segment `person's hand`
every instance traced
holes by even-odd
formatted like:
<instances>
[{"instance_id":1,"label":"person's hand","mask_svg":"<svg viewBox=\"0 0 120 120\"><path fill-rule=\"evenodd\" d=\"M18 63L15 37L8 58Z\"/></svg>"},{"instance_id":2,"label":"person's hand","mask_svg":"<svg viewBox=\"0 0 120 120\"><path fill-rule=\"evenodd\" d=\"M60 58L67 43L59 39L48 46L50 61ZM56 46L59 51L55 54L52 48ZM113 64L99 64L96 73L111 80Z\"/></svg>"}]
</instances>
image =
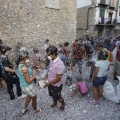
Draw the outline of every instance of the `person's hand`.
<instances>
[{"instance_id":1,"label":"person's hand","mask_svg":"<svg viewBox=\"0 0 120 120\"><path fill-rule=\"evenodd\" d=\"M92 77L91 81L93 82L94 80Z\"/></svg>"},{"instance_id":2,"label":"person's hand","mask_svg":"<svg viewBox=\"0 0 120 120\"><path fill-rule=\"evenodd\" d=\"M40 71L40 68L38 68L35 70L36 72L37 75Z\"/></svg>"},{"instance_id":3,"label":"person's hand","mask_svg":"<svg viewBox=\"0 0 120 120\"><path fill-rule=\"evenodd\" d=\"M74 95L73 94L69 97L74 98Z\"/></svg>"},{"instance_id":4,"label":"person's hand","mask_svg":"<svg viewBox=\"0 0 120 120\"><path fill-rule=\"evenodd\" d=\"M45 76L43 79L44 81L48 79L46 78Z\"/></svg>"},{"instance_id":5,"label":"person's hand","mask_svg":"<svg viewBox=\"0 0 120 120\"><path fill-rule=\"evenodd\" d=\"M86 61L87 59L85 56L84 60Z\"/></svg>"},{"instance_id":6,"label":"person's hand","mask_svg":"<svg viewBox=\"0 0 120 120\"><path fill-rule=\"evenodd\" d=\"M19 72L17 70L13 70L14 74L15 73Z\"/></svg>"},{"instance_id":7,"label":"person's hand","mask_svg":"<svg viewBox=\"0 0 120 120\"><path fill-rule=\"evenodd\" d=\"M46 83L45 81L45 84L44 88L49 86L50 84L51 83Z\"/></svg>"}]
</instances>

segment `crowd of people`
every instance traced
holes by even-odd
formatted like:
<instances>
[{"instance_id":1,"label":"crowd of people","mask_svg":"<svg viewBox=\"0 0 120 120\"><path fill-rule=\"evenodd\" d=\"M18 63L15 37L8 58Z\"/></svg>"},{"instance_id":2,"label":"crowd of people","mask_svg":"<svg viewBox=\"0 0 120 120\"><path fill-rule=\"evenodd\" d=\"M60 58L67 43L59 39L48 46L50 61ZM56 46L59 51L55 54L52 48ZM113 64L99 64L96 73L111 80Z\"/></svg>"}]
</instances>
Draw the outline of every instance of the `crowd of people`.
<instances>
[{"instance_id":1,"label":"crowd of people","mask_svg":"<svg viewBox=\"0 0 120 120\"><path fill-rule=\"evenodd\" d=\"M36 86L38 82L37 76L42 70L46 69L47 71L43 79L44 81L44 88L48 87L49 96L51 96L53 100L51 107L56 107L58 100L61 104L60 110L64 110L66 105L65 101L61 94L62 89L64 84L67 84L70 86L74 86L75 88L71 96L73 98L78 91L83 95L88 94L89 90L87 83L82 79L82 67L85 60L88 66L91 66L91 70L90 77L91 81L93 84L93 89L94 97L91 103L97 104L102 96L103 90L103 86L107 79L107 73L111 65L114 65L114 80L117 80L117 76L120 76L120 36L107 38L103 37L94 37L86 36L85 40L83 38L77 39L72 43L67 42L61 43L55 44L57 45L52 45L48 39L45 41L44 48L44 55L40 54L39 48L33 48L33 56L30 56L29 51L25 48L21 42L18 42L14 49L10 46L5 44L1 39L0 42L0 85L6 89L10 97L10 100L15 100L15 95L13 89L13 84L15 84L17 93L17 98L26 97L24 107L21 111L22 114L25 114L28 110L28 105L32 100L32 106L34 110L34 113L40 112L41 108L37 107L37 93ZM115 57L115 63L113 63L114 56L112 52L116 47L117 49L117 53ZM73 72L77 72L78 76L75 82L73 79ZM98 56L96 60L92 60L92 56L95 52ZM63 77L62 77L65 72L66 74L66 82L64 83ZM76 63L78 67L78 71L75 68ZM11 56L12 52L14 55Z\"/></svg>"}]
</instances>

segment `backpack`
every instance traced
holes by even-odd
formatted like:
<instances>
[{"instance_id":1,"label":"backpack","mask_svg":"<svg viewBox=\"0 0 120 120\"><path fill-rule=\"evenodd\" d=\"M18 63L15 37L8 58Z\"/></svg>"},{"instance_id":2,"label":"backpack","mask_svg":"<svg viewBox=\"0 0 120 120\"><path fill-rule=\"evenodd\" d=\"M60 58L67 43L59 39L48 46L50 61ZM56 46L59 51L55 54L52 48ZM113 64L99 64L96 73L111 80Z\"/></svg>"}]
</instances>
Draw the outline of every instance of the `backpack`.
<instances>
[{"instance_id":1,"label":"backpack","mask_svg":"<svg viewBox=\"0 0 120 120\"><path fill-rule=\"evenodd\" d=\"M77 51L77 55L75 56L79 59L82 59L82 52L81 51Z\"/></svg>"},{"instance_id":2,"label":"backpack","mask_svg":"<svg viewBox=\"0 0 120 120\"><path fill-rule=\"evenodd\" d=\"M113 60L113 53L112 52L108 50L109 56L108 55L108 59L111 63Z\"/></svg>"},{"instance_id":3,"label":"backpack","mask_svg":"<svg viewBox=\"0 0 120 120\"><path fill-rule=\"evenodd\" d=\"M5 79L5 69L2 63L2 58L0 56L0 70L1 78Z\"/></svg>"},{"instance_id":4,"label":"backpack","mask_svg":"<svg viewBox=\"0 0 120 120\"><path fill-rule=\"evenodd\" d=\"M83 58L83 54L81 50L77 50L74 52L75 58L79 59L82 59Z\"/></svg>"}]
</instances>

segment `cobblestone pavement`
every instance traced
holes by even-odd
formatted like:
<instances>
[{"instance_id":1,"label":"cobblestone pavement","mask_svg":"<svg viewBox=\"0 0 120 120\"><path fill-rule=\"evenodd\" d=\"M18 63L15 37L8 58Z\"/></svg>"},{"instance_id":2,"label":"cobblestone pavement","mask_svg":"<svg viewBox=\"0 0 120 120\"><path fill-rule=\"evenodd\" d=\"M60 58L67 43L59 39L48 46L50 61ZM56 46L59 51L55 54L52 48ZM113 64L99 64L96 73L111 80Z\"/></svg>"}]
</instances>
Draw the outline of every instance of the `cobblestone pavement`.
<instances>
[{"instance_id":1,"label":"cobblestone pavement","mask_svg":"<svg viewBox=\"0 0 120 120\"><path fill-rule=\"evenodd\" d=\"M83 68L83 77L84 79L87 83L90 89L90 93L84 96L83 96L79 94L76 94L74 98L71 98L70 95L70 89L68 85L64 85L63 92L62 90L62 95L63 95L67 104L67 105L64 111L59 111L60 104L59 103L57 108L51 108L50 106L52 103L52 101L48 94L47 88L43 89L41 89L38 85L37 88L37 92L38 92L37 96L37 100L38 106L40 106L42 108L42 112L38 113L34 115L33 112L33 110L30 103L29 108L28 106L29 110L25 115L21 115L20 111L23 107L25 100L25 98L16 99L13 101L9 100L9 97L5 90L3 90L0 86L0 120L120 120L120 105L117 104L111 101L107 100L103 98L98 105L94 105L88 102L93 98L92 85L92 84L90 80L89 81L89 76L90 68L87 67L84 61ZM113 66L111 66L111 67L108 74L108 80L110 80L112 82L115 87L116 85L116 83L112 80L113 76ZM74 72L74 80L76 75ZM65 77L65 76L66 75L62 76Z\"/></svg>"}]
</instances>

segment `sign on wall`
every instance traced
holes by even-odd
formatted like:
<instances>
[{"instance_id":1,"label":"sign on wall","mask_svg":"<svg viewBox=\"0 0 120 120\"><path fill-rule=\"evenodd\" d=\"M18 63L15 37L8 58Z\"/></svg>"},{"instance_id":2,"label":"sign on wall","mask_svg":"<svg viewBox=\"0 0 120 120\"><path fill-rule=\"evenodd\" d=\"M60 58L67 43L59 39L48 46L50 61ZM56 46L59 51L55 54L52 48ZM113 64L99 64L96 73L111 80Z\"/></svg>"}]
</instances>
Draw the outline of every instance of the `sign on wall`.
<instances>
[{"instance_id":1,"label":"sign on wall","mask_svg":"<svg viewBox=\"0 0 120 120\"><path fill-rule=\"evenodd\" d=\"M46 7L55 9L59 9L59 0L45 0L45 3Z\"/></svg>"}]
</instances>

